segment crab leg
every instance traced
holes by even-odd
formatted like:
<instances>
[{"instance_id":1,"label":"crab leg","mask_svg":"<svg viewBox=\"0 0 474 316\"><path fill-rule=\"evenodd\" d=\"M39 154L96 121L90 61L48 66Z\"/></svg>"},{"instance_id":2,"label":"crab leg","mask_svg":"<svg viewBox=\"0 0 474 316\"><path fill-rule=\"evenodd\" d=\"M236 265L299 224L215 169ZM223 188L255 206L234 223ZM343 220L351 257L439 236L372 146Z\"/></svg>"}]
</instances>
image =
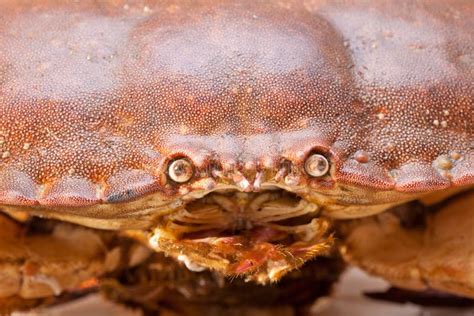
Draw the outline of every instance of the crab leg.
<instances>
[{"instance_id":1,"label":"crab leg","mask_svg":"<svg viewBox=\"0 0 474 316\"><path fill-rule=\"evenodd\" d=\"M449 201L436 212L427 216L426 226L409 229L402 227L398 218L389 212L376 217L365 219L350 227L342 251L345 258L371 273L381 276L399 287L417 290L433 289L468 297L474 297L474 192L471 191Z\"/></svg>"},{"instance_id":2,"label":"crab leg","mask_svg":"<svg viewBox=\"0 0 474 316\"><path fill-rule=\"evenodd\" d=\"M55 223L48 232L28 231L27 227L0 213L0 313L7 312L12 309L21 309L39 303L42 299L52 298L61 294L81 290L96 285L96 278L117 267L120 259L120 251L114 250L107 246L107 234L63 223Z\"/></svg>"}]
</instances>

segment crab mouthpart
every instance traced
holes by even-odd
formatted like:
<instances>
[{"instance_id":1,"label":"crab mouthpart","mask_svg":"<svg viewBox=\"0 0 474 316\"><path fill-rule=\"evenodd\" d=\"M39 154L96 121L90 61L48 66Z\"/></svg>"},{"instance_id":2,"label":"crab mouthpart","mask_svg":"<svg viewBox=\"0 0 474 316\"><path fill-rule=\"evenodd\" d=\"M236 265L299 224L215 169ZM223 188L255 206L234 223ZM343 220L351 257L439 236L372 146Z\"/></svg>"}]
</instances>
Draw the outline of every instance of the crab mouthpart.
<instances>
[{"instance_id":1,"label":"crab mouthpart","mask_svg":"<svg viewBox=\"0 0 474 316\"><path fill-rule=\"evenodd\" d=\"M174 257L185 264L190 270L201 271L208 268L229 276L244 276L248 280L252 280L262 284L279 280L285 273L300 267L303 263L317 255L327 254L333 244L333 238L328 232L330 224L328 220L320 217L318 206L283 190L274 190L256 193L236 192L215 192L188 204L161 219L148 241L151 247Z\"/></svg>"}]
</instances>

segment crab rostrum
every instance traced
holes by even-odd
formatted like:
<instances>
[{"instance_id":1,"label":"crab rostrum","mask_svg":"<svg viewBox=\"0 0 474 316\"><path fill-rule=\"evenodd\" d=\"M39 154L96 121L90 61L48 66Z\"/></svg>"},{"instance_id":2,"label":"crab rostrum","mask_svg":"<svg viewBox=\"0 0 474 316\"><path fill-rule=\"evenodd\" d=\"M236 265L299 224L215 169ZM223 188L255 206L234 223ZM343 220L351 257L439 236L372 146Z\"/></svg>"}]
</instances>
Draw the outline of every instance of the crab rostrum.
<instances>
[{"instance_id":1,"label":"crab rostrum","mask_svg":"<svg viewBox=\"0 0 474 316\"><path fill-rule=\"evenodd\" d=\"M141 299L126 288L145 286L131 276L153 270L157 281L146 286L179 289L202 277L225 292L231 287L280 290L274 281L297 282L313 289L336 278L343 260L387 279L397 287L415 290L432 290L474 298L474 3L469 0L379 1L265 0L220 1L136 0L98 1L12 0L0 2L0 308L12 310L65 299L102 287L113 299L127 298L138 304L157 307L157 295ZM329 272L316 278L313 270ZM267 297L255 294L257 303Z\"/></svg>"}]
</instances>

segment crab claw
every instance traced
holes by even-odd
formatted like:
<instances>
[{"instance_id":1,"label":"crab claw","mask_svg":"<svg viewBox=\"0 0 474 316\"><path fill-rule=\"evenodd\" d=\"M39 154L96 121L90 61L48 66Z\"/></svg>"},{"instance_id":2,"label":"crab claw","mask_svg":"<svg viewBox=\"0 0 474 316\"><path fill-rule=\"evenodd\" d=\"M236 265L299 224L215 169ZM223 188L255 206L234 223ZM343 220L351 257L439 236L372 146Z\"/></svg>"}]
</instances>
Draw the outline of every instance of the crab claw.
<instances>
[{"instance_id":1,"label":"crab claw","mask_svg":"<svg viewBox=\"0 0 474 316\"><path fill-rule=\"evenodd\" d=\"M376 217L368 218L349 224L344 229L346 235L342 252L346 260L361 267L369 272L382 277L399 287L412 290L421 291L432 289L468 297L474 297L474 192L470 192L453 199L434 212L426 214L425 224L410 228L404 227L400 218L391 212L384 213Z\"/></svg>"}]
</instances>

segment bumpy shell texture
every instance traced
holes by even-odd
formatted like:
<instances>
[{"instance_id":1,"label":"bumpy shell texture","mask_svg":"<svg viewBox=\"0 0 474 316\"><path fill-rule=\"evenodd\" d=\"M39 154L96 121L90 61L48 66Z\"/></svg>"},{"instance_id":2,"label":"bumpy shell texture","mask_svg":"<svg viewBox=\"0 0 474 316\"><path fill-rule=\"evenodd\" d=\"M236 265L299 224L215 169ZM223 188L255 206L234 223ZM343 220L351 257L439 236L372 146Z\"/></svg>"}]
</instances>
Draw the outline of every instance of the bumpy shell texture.
<instances>
[{"instance_id":1,"label":"bumpy shell texture","mask_svg":"<svg viewBox=\"0 0 474 316\"><path fill-rule=\"evenodd\" d=\"M379 1L126 1L22 1L8 0L0 2L0 203L14 205L83 205L133 199L150 192L175 194L164 179L167 164L173 157L186 156L200 171L211 165L277 169L281 160L302 161L314 148L330 157L333 164L332 178L337 182L377 190L421 192L474 183L474 116L474 4L471 0Z\"/></svg>"}]
</instances>

